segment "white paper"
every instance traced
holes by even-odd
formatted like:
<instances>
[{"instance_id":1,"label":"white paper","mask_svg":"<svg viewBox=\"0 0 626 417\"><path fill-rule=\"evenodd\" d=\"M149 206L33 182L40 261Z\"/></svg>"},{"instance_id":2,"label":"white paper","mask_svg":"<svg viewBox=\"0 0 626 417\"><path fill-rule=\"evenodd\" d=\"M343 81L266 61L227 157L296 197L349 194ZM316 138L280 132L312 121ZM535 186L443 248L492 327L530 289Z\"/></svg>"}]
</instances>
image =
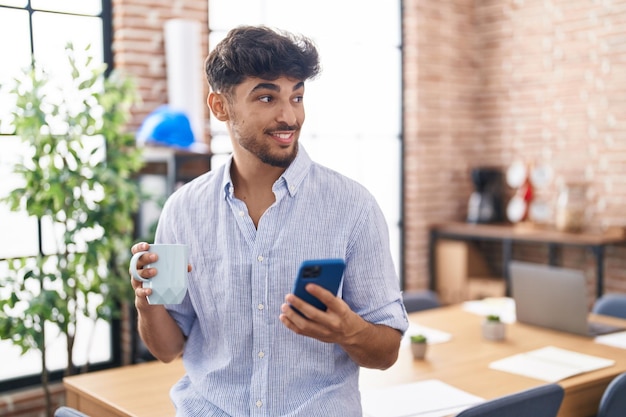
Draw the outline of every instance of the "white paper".
<instances>
[{"instance_id":1,"label":"white paper","mask_svg":"<svg viewBox=\"0 0 626 417\"><path fill-rule=\"evenodd\" d=\"M626 331L620 332L598 336L594 339L595 342L608 345L619 348L626 349Z\"/></svg>"},{"instance_id":2,"label":"white paper","mask_svg":"<svg viewBox=\"0 0 626 417\"><path fill-rule=\"evenodd\" d=\"M421 334L427 337L427 344L434 344L447 342L451 340L452 336L450 333L445 332L417 324L411 322L402 340L402 345L410 345L410 336L415 335Z\"/></svg>"},{"instance_id":3,"label":"white paper","mask_svg":"<svg viewBox=\"0 0 626 417\"><path fill-rule=\"evenodd\" d=\"M551 346L524 353L518 354L490 363L489 368L503 371L538 379L549 382L556 382L569 377L583 373L611 366L616 362L614 360L588 355Z\"/></svg>"},{"instance_id":4,"label":"white paper","mask_svg":"<svg viewBox=\"0 0 626 417\"><path fill-rule=\"evenodd\" d=\"M471 394L438 380L432 379L408 384L376 389L362 390L362 397L363 412L366 417L408 417L412 416L427 417L440 417L455 414L473 405L483 402L483 398Z\"/></svg>"},{"instance_id":5,"label":"white paper","mask_svg":"<svg viewBox=\"0 0 626 417\"><path fill-rule=\"evenodd\" d=\"M463 302L462 306L464 310L481 316L485 316L493 314L500 316L500 321L507 323L512 323L516 321L515 302L512 298L506 297L492 297L479 300L475 300Z\"/></svg>"}]
</instances>

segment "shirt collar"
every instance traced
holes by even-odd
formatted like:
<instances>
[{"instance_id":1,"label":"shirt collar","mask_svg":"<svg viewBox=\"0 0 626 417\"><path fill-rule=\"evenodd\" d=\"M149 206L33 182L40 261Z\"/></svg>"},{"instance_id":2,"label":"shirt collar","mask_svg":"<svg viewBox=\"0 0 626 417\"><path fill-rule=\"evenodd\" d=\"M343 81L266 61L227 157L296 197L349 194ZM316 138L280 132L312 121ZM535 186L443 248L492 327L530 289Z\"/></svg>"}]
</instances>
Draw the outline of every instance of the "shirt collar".
<instances>
[{"instance_id":1,"label":"shirt collar","mask_svg":"<svg viewBox=\"0 0 626 417\"><path fill-rule=\"evenodd\" d=\"M312 164L312 160L302 145L303 144L298 144L299 147L297 155L295 159L276 182L275 187L281 184L285 184L289 193L292 198L296 194L298 189L309 171ZM222 183L222 188L224 191L224 198L232 197L234 190L230 174L230 170L233 159L232 154L223 166Z\"/></svg>"},{"instance_id":2,"label":"shirt collar","mask_svg":"<svg viewBox=\"0 0 626 417\"><path fill-rule=\"evenodd\" d=\"M284 181L290 196L295 196L300 186L311 168L312 161L302 144L299 144L298 154L294 160L280 178L277 182Z\"/></svg>"}]
</instances>

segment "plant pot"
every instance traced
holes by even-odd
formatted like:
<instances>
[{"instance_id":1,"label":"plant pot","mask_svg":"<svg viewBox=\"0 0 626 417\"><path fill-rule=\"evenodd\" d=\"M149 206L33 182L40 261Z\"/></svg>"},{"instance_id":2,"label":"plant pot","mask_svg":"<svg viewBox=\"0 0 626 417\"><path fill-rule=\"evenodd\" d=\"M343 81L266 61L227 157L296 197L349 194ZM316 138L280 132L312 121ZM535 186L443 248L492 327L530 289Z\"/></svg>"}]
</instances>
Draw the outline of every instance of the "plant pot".
<instances>
[{"instance_id":1,"label":"plant pot","mask_svg":"<svg viewBox=\"0 0 626 417\"><path fill-rule=\"evenodd\" d=\"M428 344L426 343L411 343L411 348L414 359L424 359L424 358L426 354Z\"/></svg>"},{"instance_id":2,"label":"plant pot","mask_svg":"<svg viewBox=\"0 0 626 417\"><path fill-rule=\"evenodd\" d=\"M482 334L484 339L496 341L504 340L506 335L506 324L502 322L489 321L485 321L482 325Z\"/></svg>"}]
</instances>

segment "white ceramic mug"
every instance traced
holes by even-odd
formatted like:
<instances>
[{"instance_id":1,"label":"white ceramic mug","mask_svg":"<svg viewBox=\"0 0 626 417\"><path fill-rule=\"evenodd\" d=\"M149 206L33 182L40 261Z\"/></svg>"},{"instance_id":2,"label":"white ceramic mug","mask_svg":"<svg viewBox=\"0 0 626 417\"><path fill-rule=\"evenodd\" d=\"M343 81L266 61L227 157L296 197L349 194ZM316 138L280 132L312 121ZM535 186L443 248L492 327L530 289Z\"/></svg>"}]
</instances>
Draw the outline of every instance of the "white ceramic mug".
<instances>
[{"instance_id":1,"label":"white ceramic mug","mask_svg":"<svg viewBox=\"0 0 626 417\"><path fill-rule=\"evenodd\" d=\"M187 290L188 258L188 249L186 245L180 244L151 244L148 251L137 252L131 259L130 264L130 271L133 278L142 282L143 288L152 288L152 294L147 297L149 304L178 304L182 302ZM157 273L154 277L147 279L140 276L137 267L137 262L140 257L149 252L158 254L158 259L155 263L144 266L147 268L152 267L157 268Z\"/></svg>"}]
</instances>

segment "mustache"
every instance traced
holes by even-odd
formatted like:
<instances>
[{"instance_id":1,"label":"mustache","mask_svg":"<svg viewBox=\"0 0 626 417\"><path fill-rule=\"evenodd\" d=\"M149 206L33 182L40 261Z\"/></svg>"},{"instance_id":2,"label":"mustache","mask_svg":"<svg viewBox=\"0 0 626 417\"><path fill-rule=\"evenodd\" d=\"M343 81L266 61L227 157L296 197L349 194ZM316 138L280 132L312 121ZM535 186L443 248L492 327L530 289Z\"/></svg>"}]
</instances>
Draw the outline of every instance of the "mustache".
<instances>
[{"instance_id":1,"label":"mustache","mask_svg":"<svg viewBox=\"0 0 626 417\"><path fill-rule=\"evenodd\" d=\"M298 130L301 128L300 124L290 125L286 124L282 123L284 124L279 124L273 127L266 129L266 133L268 133L278 131L289 131L294 130L292 131Z\"/></svg>"}]
</instances>

